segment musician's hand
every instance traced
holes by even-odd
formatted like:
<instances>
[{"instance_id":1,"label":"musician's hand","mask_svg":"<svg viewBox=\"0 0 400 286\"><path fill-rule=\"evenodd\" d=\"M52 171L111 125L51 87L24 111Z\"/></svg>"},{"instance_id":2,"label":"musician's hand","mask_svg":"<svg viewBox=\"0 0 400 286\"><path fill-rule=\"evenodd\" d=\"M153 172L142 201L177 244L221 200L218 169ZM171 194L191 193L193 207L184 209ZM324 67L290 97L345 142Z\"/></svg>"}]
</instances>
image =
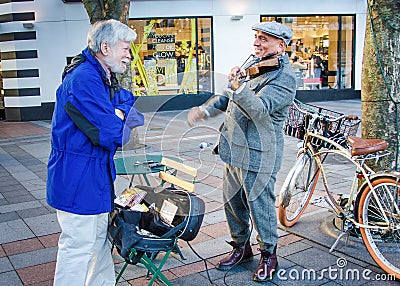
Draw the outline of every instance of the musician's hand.
<instances>
[{"instance_id":1,"label":"musician's hand","mask_svg":"<svg viewBox=\"0 0 400 286\"><path fill-rule=\"evenodd\" d=\"M204 110L203 110L199 107L194 107L190 109L188 113L188 116L187 121L188 119L188 123L191 127L196 121L202 120L205 120L206 116L206 114Z\"/></svg>"},{"instance_id":2,"label":"musician's hand","mask_svg":"<svg viewBox=\"0 0 400 286\"><path fill-rule=\"evenodd\" d=\"M240 72L240 67L236 66L232 68L228 75L228 81L230 82L236 78L238 73Z\"/></svg>"},{"instance_id":3,"label":"musician's hand","mask_svg":"<svg viewBox=\"0 0 400 286\"><path fill-rule=\"evenodd\" d=\"M235 91L240 87L243 83L242 79L245 78L246 74L245 71L240 69L240 67L236 66L234 67L233 67L228 75L229 87L230 88Z\"/></svg>"},{"instance_id":4,"label":"musician's hand","mask_svg":"<svg viewBox=\"0 0 400 286\"><path fill-rule=\"evenodd\" d=\"M231 90L232 89L234 91L238 90L243 84L243 81L242 81L238 79L233 79L235 80L231 81L229 86Z\"/></svg>"}]
</instances>

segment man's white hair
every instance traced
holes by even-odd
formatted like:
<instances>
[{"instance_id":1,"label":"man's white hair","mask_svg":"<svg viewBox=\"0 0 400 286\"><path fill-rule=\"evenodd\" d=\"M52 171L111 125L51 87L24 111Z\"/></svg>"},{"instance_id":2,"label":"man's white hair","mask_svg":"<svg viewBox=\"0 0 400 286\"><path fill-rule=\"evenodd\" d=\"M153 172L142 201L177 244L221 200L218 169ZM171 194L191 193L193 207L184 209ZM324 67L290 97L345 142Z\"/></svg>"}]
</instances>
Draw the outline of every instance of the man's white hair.
<instances>
[{"instance_id":1,"label":"man's white hair","mask_svg":"<svg viewBox=\"0 0 400 286\"><path fill-rule=\"evenodd\" d=\"M89 49L95 53L100 52L101 42L107 42L112 47L114 47L118 41L132 42L136 40L137 34L133 30L126 25L114 19L105 20L99 21L93 24L92 29L89 31L87 39Z\"/></svg>"}]
</instances>

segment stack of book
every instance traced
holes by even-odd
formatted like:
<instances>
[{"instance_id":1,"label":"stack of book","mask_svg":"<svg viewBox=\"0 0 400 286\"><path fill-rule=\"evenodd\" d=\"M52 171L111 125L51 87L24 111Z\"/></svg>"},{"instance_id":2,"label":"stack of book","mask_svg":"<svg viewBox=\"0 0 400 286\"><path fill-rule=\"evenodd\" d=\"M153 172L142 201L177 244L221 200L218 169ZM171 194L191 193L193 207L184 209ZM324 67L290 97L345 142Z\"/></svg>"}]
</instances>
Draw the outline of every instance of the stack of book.
<instances>
[{"instance_id":1,"label":"stack of book","mask_svg":"<svg viewBox=\"0 0 400 286\"><path fill-rule=\"evenodd\" d=\"M138 211L145 212L149 211L149 210L145 204L141 203L146 195L147 193L143 190L133 187L124 190L114 201L114 203L123 208L129 209L133 211Z\"/></svg>"}]
</instances>

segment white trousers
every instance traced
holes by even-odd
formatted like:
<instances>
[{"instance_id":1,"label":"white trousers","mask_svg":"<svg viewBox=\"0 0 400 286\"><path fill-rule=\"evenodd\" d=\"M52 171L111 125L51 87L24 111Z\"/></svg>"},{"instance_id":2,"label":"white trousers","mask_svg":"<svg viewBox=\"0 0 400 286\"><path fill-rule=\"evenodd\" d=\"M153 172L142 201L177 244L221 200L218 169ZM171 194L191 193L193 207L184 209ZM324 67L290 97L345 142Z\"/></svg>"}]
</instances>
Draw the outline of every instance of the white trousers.
<instances>
[{"instance_id":1,"label":"white trousers","mask_svg":"<svg viewBox=\"0 0 400 286\"><path fill-rule=\"evenodd\" d=\"M107 238L108 217L108 213L96 215L79 215L57 210L57 218L62 231L59 240L55 275L54 280L54 286L111 286L115 285L115 275L114 266L111 254L110 244Z\"/></svg>"}]
</instances>

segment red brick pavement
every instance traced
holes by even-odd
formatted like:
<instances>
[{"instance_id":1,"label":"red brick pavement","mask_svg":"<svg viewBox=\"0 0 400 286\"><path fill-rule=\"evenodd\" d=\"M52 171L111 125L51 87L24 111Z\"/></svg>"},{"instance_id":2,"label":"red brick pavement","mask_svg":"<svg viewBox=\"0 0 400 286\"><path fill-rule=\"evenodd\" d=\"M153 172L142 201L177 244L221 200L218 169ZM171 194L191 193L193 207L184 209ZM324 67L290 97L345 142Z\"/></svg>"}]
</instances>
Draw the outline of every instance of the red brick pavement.
<instances>
[{"instance_id":1,"label":"red brick pavement","mask_svg":"<svg viewBox=\"0 0 400 286\"><path fill-rule=\"evenodd\" d=\"M25 136L29 136L49 133L49 130L45 128L42 128L32 123L28 122L14 122L0 121L0 139L5 139L18 137Z\"/></svg>"}]
</instances>

